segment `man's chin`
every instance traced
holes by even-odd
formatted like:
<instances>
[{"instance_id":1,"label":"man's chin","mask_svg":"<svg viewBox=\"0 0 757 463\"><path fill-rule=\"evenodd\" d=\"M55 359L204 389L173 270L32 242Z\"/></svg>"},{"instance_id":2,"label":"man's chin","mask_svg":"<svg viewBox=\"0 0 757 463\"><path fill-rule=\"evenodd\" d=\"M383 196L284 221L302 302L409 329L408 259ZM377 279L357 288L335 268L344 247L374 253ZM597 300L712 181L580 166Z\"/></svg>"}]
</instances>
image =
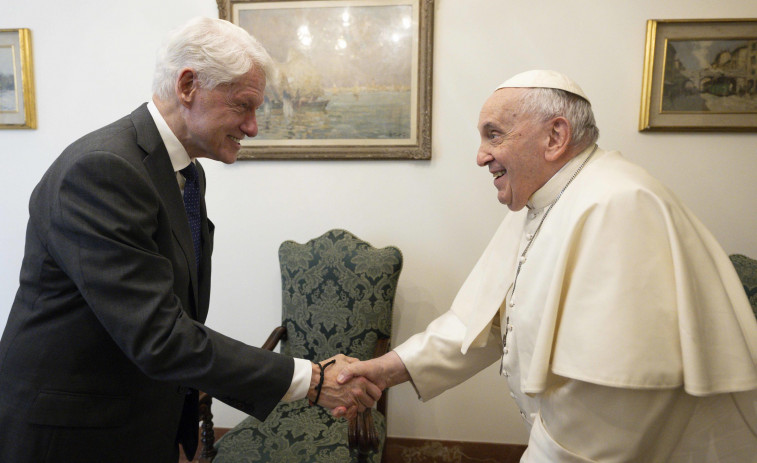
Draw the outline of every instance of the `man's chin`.
<instances>
[{"instance_id":1,"label":"man's chin","mask_svg":"<svg viewBox=\"0 0 757 463\"><path fill-rule=\"evenodd\" d=\"M225 164L231 164L235 163L238 158L239 149L232 151L231 150L222 152L217 154L213 156L208 156L212 159L221 162Z\"/></svg>"},{"instance_id":2,"label":"man's chin","mask_svg":"<svg viewBox=\"0 0 757 463\"><path fill-rule=\"evenodd\" d=\"M230 157L225 157L220 161L223 162L225 164L232 164L236 162L238 158L238 153L237 153Z\"/></svg>"}]
</instances>

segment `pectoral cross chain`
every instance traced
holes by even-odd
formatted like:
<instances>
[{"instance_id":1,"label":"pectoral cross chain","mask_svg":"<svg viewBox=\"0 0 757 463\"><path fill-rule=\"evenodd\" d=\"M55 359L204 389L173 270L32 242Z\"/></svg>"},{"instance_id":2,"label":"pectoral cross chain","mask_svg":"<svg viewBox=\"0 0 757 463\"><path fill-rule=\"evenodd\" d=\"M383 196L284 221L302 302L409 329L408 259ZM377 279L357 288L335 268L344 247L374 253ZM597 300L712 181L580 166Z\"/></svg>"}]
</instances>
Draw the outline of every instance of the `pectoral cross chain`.
<instances>
[{"instance_id":1,"label":"pectoral cross chain","mask_svg":"<svg viewBox=\"0 0 757 463\"><path fill-rule=\"evenodd\" d=\"M504 329L503 342L502 340L503 346L503 351L505 347L506 349L507 344L507 340L509 321L509 316L507 316L506 319L506 323ZM502 375L504 371L504 354L501 358L500 371L500 375Z\"/></svg>"}]
</instances>

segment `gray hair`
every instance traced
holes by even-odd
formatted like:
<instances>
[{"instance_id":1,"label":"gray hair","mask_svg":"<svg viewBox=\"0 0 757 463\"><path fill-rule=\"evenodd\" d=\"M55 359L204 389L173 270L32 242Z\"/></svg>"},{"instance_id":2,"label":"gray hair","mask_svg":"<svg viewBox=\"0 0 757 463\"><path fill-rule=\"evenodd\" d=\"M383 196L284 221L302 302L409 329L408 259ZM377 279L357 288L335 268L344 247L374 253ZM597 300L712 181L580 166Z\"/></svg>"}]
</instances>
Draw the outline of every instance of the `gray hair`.
<instances>
[{"instance_id":1,"label":"gray hair","mask_svg":"<svg viewBox=\"0 0 757 463\"><path fill-rule=\"evenodd\" d=\"M182 69L191 68L197 73L199 86L210 91L219 85L234 83L254 67L258 68L268 77L272 72L273 66L271 58L261 44L245 30L225 20L202 17L198 17L170 33L157 55L155 70L152 87L153 93L162 99L172 99L176 83Z\"/></svg>"},{"instance_id":2,"label":"gray hair","mask_svg":"<svg viewBox=\"0 0 757 463\"><path fill-rule=\"evenodd\" d=\"M569 146L578 148L582 150L595 143L599 137L599 133L590 103L586 100L576 95L559 89L547 88L529 88L521 95L519 109L522 114L526 114L543 121L547 121L555 117L561 116L568 120L571 128L572 137Z\"/></svg>"}]
</instances>

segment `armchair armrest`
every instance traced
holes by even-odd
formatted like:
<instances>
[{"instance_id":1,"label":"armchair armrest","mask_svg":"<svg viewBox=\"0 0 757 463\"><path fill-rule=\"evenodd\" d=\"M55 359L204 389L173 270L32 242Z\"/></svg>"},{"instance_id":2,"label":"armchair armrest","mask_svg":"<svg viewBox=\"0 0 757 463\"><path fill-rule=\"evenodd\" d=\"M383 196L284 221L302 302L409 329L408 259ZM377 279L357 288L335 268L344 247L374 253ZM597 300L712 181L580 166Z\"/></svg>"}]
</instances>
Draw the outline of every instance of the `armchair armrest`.
<instances>
[{"instance_id":1,"label":"armchair armrest","mask_svg":"<svg viewBox=\"0 0 757 463\"><path fill-rule=\"evenodd\" d=\"M260 348L271 351L278 345L279 341L286 338L287 332L286 327L280 326L274 329L265 342Z\"/></svg>"}]
</instances>

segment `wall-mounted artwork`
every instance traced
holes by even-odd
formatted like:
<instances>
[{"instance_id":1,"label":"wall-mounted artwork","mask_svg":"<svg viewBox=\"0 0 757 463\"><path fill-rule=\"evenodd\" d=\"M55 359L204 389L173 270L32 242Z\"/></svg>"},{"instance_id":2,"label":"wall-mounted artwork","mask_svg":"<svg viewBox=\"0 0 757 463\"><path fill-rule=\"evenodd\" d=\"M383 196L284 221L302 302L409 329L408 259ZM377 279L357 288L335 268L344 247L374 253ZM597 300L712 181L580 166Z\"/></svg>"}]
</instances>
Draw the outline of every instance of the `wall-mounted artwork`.
<instances>
[{"instance_id":1,"label":"wall-mounted artwork","mask_svg":"<svg viewBox=\"0 0 757 463\"><path fill-rule=\"evenodd\" d=\"M31 34L29 29L0 29L0 129L36 129L36 122L31 41Z\"/></svg>"},{"instance_id":2,"label":"wall-mounted artwork","mask_svg":"<svg viewBox=\"0 0 757 463\"><path fill-rule=\"evenodd\" d=\"M646 45L639 130L757 131L757 19L707 20L648 20L647 25Z\"/></svg>"},{"instance_id":3,"label":"wall-mounted artwork","mask_svg":"<svg viewBox=\"0 0 757 463\"><path fill-rule=\"evenodd\" d=\"M220 16L247 30L267 49L274 62L273 75L268 76L264 103L257 112L259 131L256 137L243 140L239 159L429 159L431 155L431 125L433 0L346 0L252 1L218 0Z\"/></svg>"}]
</instances>

